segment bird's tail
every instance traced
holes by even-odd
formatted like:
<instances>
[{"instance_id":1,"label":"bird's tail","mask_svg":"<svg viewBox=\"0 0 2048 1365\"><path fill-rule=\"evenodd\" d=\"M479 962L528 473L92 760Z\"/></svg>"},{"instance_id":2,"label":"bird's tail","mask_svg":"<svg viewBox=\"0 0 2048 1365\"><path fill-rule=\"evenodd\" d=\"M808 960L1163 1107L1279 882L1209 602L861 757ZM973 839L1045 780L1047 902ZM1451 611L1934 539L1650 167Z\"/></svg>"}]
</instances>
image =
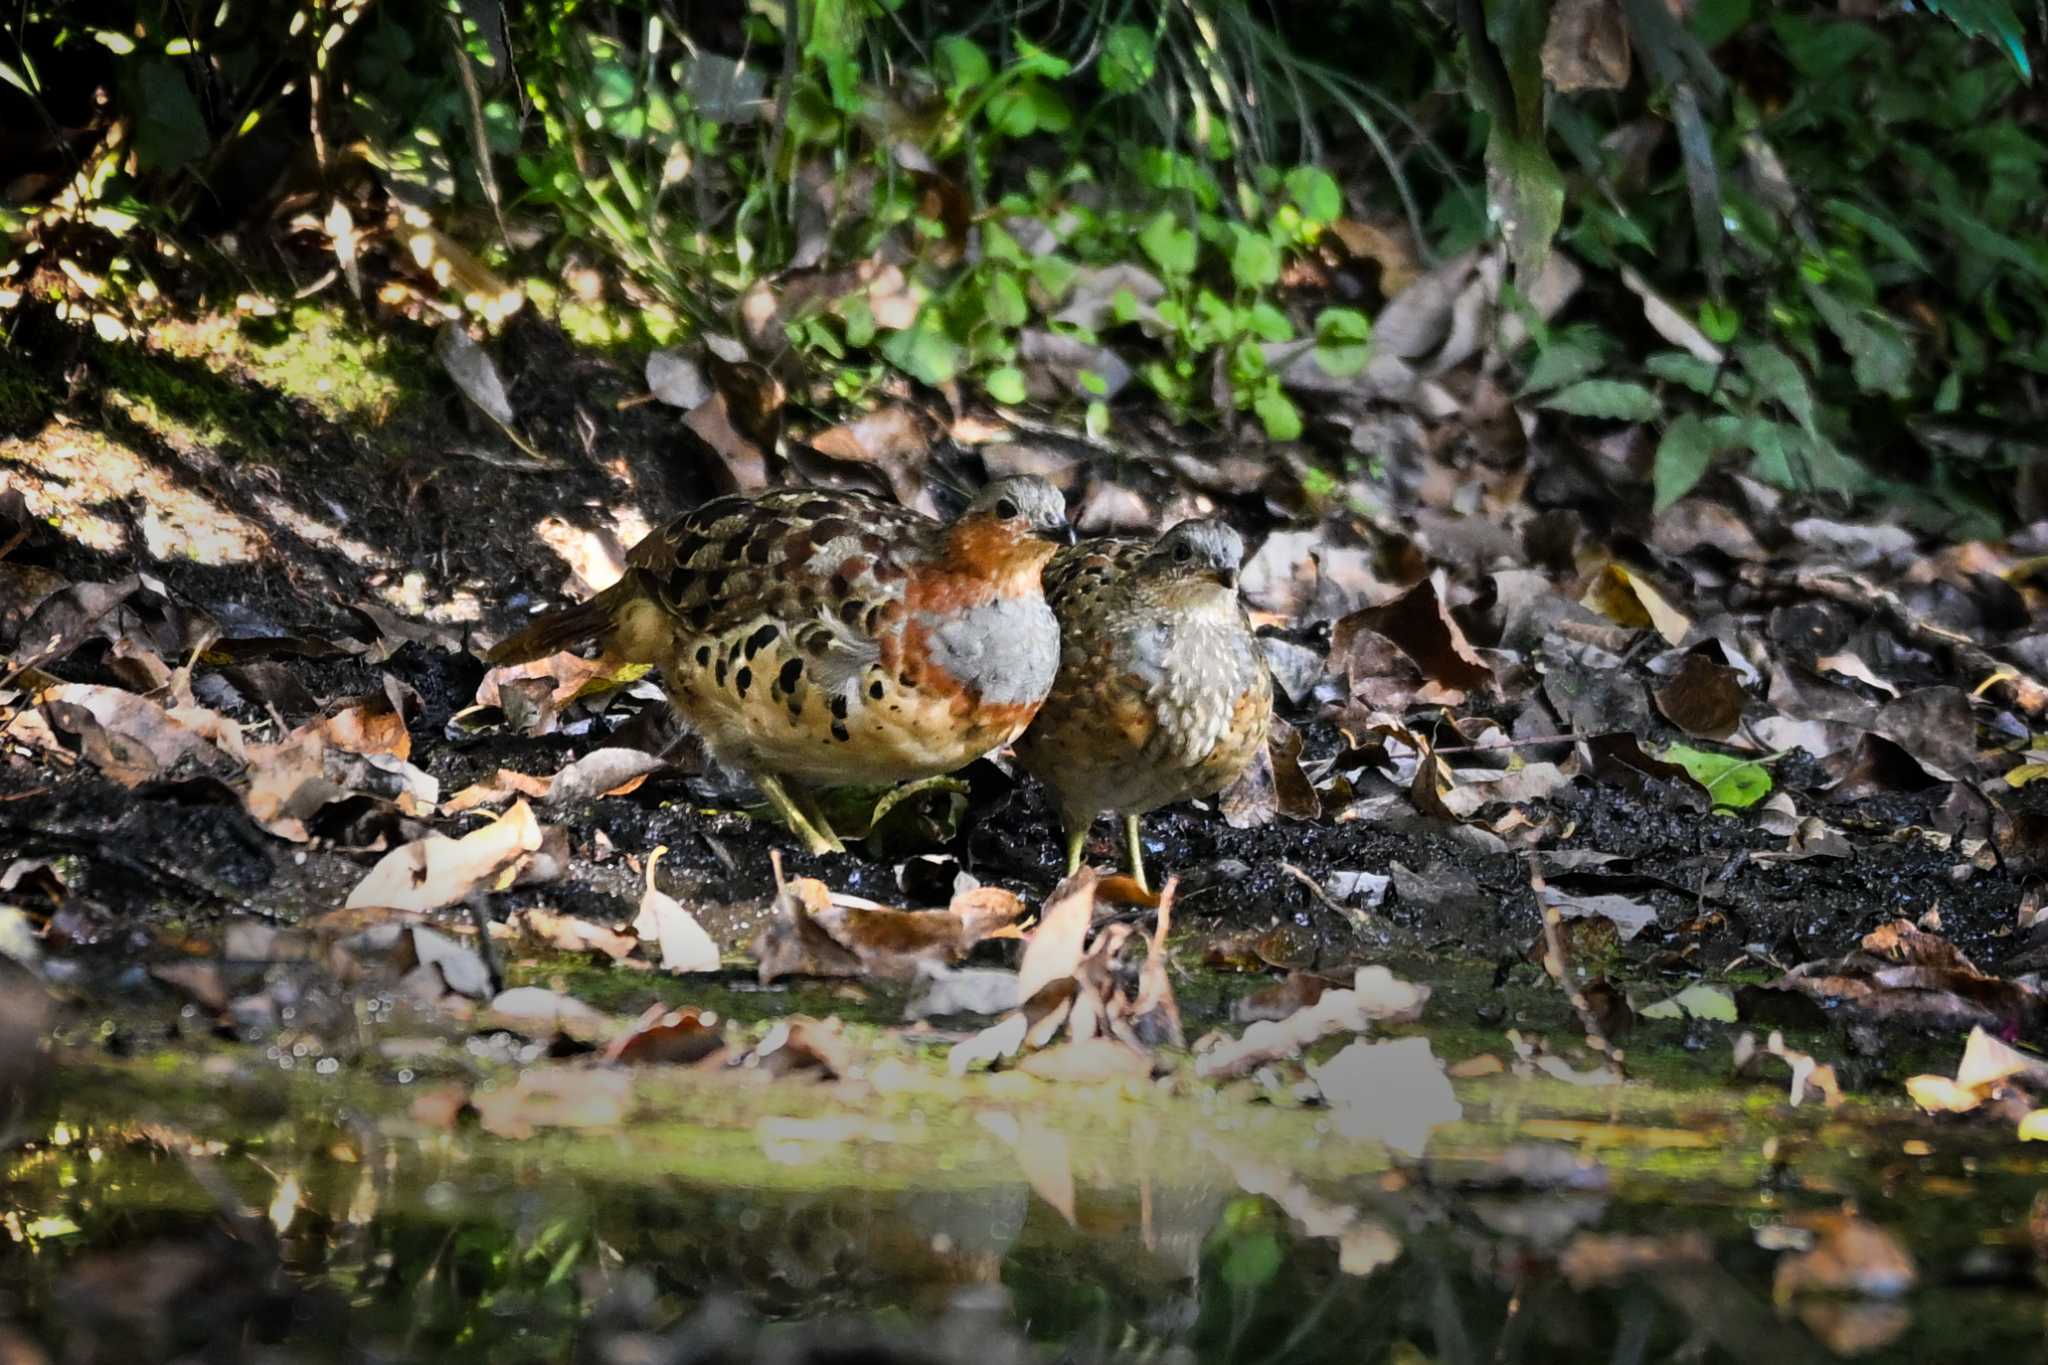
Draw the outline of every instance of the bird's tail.
<instances>
[{"instance_id":1,"label":"bird's tail","mask_svg":"<svg viewBox=\"0 0 2048 1365\"><path fill-rule=\"evenodd\" d=\"M578 604L552 610L491 648L484 658L493 665L524 663L611 636L639 593L634 574L629 574L617 584Z\"/></svg>"}]
</instances>

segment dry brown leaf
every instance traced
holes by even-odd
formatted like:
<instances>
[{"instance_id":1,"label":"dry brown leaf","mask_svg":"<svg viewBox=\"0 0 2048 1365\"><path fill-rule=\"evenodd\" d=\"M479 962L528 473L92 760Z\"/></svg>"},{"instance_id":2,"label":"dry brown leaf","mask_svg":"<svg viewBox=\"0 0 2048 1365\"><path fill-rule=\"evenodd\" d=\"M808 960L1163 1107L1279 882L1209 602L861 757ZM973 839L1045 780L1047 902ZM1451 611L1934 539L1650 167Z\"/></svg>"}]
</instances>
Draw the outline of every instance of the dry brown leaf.
<instances>
[{"instance_id":1,"label":"dry brown leaf","mask_svg":"<svg viewBox=\"0 0 2048 1365\"><path fill-rule=\"evenodd\" d=\"M1329 232L1354 260L1374 263L1379 269L1379 288L1382 296L1389 299L1401 294L1420 276L1421 268L1411 237L1404 227L1390 228L1346 218L1340 218L1330 224Z\"/></svg>"},{"instance_id":2,"label":"dry brown leaf","mask_svg":"<svg viewBox=\"0 0 2048 1365\"><path fill-rule=\"evenodd\" d=\"M1045 984L1073 975L1080 965L1087 934L1093 920L1097 875L1092 868L1084 867L1054 888L1028 941L1019 971L1018 1004L1028 1002Z\"/></svg>"},{"instance_id":3,"label":"dry brown leaf","mask_svg":"<svg viewBox=\"0 0 2048 1365\"><path fill-rule=\"evenodd\" d=\"M846 1077L858 1069L859 1057L838 1018L819 1020L799 1015L777 1021L739 1064L778 1077L801 1074L826 1081Z\"/></svg>"},{"instance_id":4,"label":"dry brown leaf","mask_svg":"<svg viewBox=\"0 0 2048 1365\"><path fill-rule=\"evenodd\" d=\"M1331 667L1351 672L1353 642L1361 628L1381 634L1400 648L1422 671L1427 680L1462 693L1484 689L1494 682L1493 671L1469 644L1459 626L1450 618L1443 596L1443 575L1438 572L1381 606L1364 608L1337 622L1332 634Z\"/></svg>"},{"instance_id":5,"label":"dry brown leaf","mask_svg":"<svg viewBox=\"0 0 2048 1365\"><path fill-rule=\"evenodd\" d=\"M1160 894L1154 929L1139 976L1137 997L1130 1006L1128 1022L1139 1041L1149 1046L1183 1047L1185 1042L1177 1000L1172 986L1167 945L1177 878L1169 878Z\"/></svg>"},{"instance_id":6,"label":"dry brown leaf","mask_svg":"<svg viewBox=\"0 0 2048 1365\"><path fill-rule=\"evenodd\" d=\"M506 707L505 686L531 681L545 682L542 694L558 708L584 696L615 690L643 677L648 668L607 655L587 660L567 651L535 660L490 668L478 686L475 705Z\"/></svg>"},{"instance_id":7,"label":"dry brown leaf","mask_svg":"<svg viewBox=\"0 0 2048 1365\"><path fill-rule=\"evenodd\" d=\"M620 933L575 916L557 913L543 908L532 908L519 913L518 922L530 936L547 946L566 953L595 953L616 961L624 961L639 944L634 937Z\"/></svg>"},{"instance_id":8,"label":"dry brown leaf","mask_svg":"<svg viewBox=\"0 0 2048 1365\"><path fill-rule=\"evenodd\" d=\"M1667 683L1652 694L1659 711L1683 732L1695 737L1723 741L1736 734L1747 697L1736 670L1713 662L1699 653L1688 653Z\"/></svg>"},{"instance_id":9,"label":"dry brown leaf","mask_svg":"<svg viewBox=\"0 0 2048 1365\"><path fill-rule=\"evenodd\" d=\"M35 692L33 700L53 727L77 736L81 755L104 774L130 788L151 781L181 763L224 776L233 772L236 765L230 756L158 703L121 688L88 684L62 683ZM193 707L186 714L196 720L211 714ZM26 739L30 732L10 727L9 734ZM223 729L232 723L220 718ZM239 727L233 731L239 744Z\"/></svg>"},{"instance_id":10,"label":"dry brown leaf","mask_svg":"<svg viewBox=\"0 0 2048 1365\"><path fill-rule=\"evenodd\" d=\"M1681 644L1691 629L1691 618L1671 604L1663 592L1638 572L1617 563L1610 563L1596 574L1582 598L1582 603L1621 625L1636 628L1654 628L1667 643L1675 647Z\"/></svg>"},{"instance_id":11,"label":"dry brown leaf","mask_svg":"<svg viewBox=\"0 0 2048 1365\"><path fill-rule=\"evenodd\" d=\"M1547 32L1540 52L1544 79L1558 92L1567 94L1591 90L1619 90L1628 86L1631 69L1631 50L1628 31L1619 0L1560 0L1551 10Z\"/></svg>"},{"instance_id":12,"label":"dry brown leaf","mask_svg":"<svg viewBox=\"0 0 2048 1365\"><path fill-rule=\"evenodd\" d=\"M930 447L930 424L918 411L901 404L886 404L853 421L826 429L811 439L810 447L833 459L874 468L883 475L898 503L914 507L923 488L923 473Z\"/></svg>"},{"instance_id":13,"label":"dry brown leaf","mask_svg":"<svg viewBox=\"0 0 2048 1365\"><path fill-rule=\"evenodd\" d=\"M914 980L922 963L959 961L982 939L1003 934L1022 912L1022 903L1011 893L996 887L974 887L957 895L946 910L899 910L835 896L814 880L799 878L777 895L782 914L762 931L753 948L764 982L783 975L860 976L899 981Z\"/></svg>"},{"instance_id":14,"label":"dry brown leaf","mask_svg":"<svg viewBox=\"0 0 2048 1365\"><path fill-rule=\"evenodd\" d=\"M722 1022L715 1012L689 1007L672 1008L661 1003L649 1007L626 1031L615 1038L605 1052L606 1062L634 1065L696 1065L718 1056L725 1047Z\"/></svg>"},{"instance_id":15,"label":"dry brown leaf","mask_svg":"<svg viewBox=\"0 0 2048 1365\"><path fill-rule=\"evenodd\" d=\"M653 944L658 951L661 970L678 974L717 972L722 965L719 947L692 914L677 901L656 887L655 878L658 862L667 851L666 846L659 846L648 855L644 890L633 929L642 941Z\"/></svg>"},{"instance_id":16,"label":"dry brown leaf","mask_svg":"<svg viewBox=\"0 0 2048 1365\"><path fill-rule=\"evenodd\" d=\"M412 738L404 717L384 696L369 697L321 718L314 726L332 748L363 755L390 754L403 761L409 760L412 752Z\"/></svg>"},{"instance_id":17,"label":"dry brown leaf","mask_svg":"<svg viewBox=\"0 0 2048 1365\"><path fill-rule=\"evenodd\" d=\"M404 910L425 911L460 902L475 890L507 886L520 860L542 848L543 831L523 799L498 819L456 840L437 833L389 852L349 894L346 907L380 906Z\"/></svg>"},{"instance_id":18,"label":"dry brown leaf","mask_svg":"<svg viewBox=\"0 0 2048 1365\"><path fill-rule=\"evenodd\" d=\"M488 780L468 786L440 805L442 815L453 816L475 809L499 804L521 797L539 800L549 795L551 784L547 779L536 778L513 770L501 768Z\"/></svg>"}]
</instances>

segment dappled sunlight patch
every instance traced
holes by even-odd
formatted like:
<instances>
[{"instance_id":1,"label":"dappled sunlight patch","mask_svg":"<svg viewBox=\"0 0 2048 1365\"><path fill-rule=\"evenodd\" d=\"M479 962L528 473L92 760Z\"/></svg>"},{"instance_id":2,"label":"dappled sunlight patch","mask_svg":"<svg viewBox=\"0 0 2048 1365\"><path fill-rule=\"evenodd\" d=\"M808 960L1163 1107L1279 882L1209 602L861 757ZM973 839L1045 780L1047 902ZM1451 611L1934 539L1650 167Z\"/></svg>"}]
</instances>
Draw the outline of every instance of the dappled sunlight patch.
<instances>
[{"instance_id":1,"label":"dappled sunlight patch","mask_svg":"<svg viewBox=\"0 0 2048 1365\"><path fill-rule=\"evenodd\" d=\"M151 325L151 347L212 369L235 372L279 394L311 404L328 418L357 417L380 421L388 417L405 397L406 386L399 378L386 341L361 333L339 307L310 301L282 308L269 300L245 294L234 313L214 312L190 319L166 318Z\"/></svg>"},{"instance_id":2,"label":"dappled sunlight patch","mask_svg":"<svg viewBox=\"0 0 2048 1365\"><path fill-rule=\"evenodd\" d=\"M351 562L366 568L380 568L388 564L387 556L366 543L348 535L338 528L311 516L282 499L260 494L254 501L265 516L309 544L345 555Z\"/></svg>"},{"instance_id":3,"label":"dappled sunlight patch","mask_svg":"<svg viewBox=\"0 0 2048 1365\"><path fill-rule=\"evenodd\" d=\"M130 507L145 550L153 560L186 559L210 566L255 560L269 545L262 529L189 487L137 451L91 431L53 422L34 439L0 442L0 463L34 515L52 521L64 537L95 551L114 555L132 548L126 517L113 509Z\"/></svg>"},{"instance_id":4,"label":"dappled sunlight patch","mask_svg":"<svg viewBox=\"0 0 2048 1365\"><path fill-rule=\"evenodd\" d=\"M475 622L483 619L482 602L477 592L468 587L452 586L443 593L437 593L424 572L414 570L406 572L394 582L388 579L371 584L377 597L402 614L443 625Z\"/></svg>"}]
</instances>

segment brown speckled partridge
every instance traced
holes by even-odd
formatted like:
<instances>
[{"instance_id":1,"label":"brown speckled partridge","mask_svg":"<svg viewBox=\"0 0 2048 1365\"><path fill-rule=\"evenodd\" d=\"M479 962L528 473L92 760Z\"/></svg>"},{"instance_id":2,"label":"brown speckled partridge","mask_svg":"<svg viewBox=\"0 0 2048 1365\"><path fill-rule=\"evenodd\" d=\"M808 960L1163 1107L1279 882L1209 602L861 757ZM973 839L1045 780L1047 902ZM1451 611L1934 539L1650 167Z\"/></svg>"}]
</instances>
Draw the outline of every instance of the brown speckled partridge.
<instances>
[{"instance_id":1,"label":"brown speckled partridge","mask_svg":"<svg viewBox=\"0 0 2048 1365\"><path fill-rule=\"evenodd\" d=\"M1183 521L1153 543L1109 539L1090 540L1057 553L1045 575L1046 591L1062 631L1061 663L1051 693L1016 750L1021 763L1055 791L1068 841L1068 872L1077 869L1088 828L1105 810L1123 815L1132 873L1145 886L1138 831L1139 815L1174 801L1212 795L1235 780L1265 744L1273 696L1267 666L1236 591L1244 544L1236 531L1219 521Z\"/></svg>"},{"instance_id":2,"label":"brown speckled partridge","mask_svg":"<svg viewBox=\"0 0 2048 1365\"><path fill-rule=\"evenodd\" d=\"M855 492L790 489L714 500L656 530L632 548L623 580L583 604L551 613L491 650L493 663L523 661L600 638L616 655L659 667L671 699L716 760L747 774L814 853L842 847L808 793L812 787L899 781L948 773L1020 735L1053 682L1058 656L1058 630L1043 593L1041 574L1066 530L1063 498L1043 480L1017 477L992 483L947 524Z\"/></svg>"}]
</instances>

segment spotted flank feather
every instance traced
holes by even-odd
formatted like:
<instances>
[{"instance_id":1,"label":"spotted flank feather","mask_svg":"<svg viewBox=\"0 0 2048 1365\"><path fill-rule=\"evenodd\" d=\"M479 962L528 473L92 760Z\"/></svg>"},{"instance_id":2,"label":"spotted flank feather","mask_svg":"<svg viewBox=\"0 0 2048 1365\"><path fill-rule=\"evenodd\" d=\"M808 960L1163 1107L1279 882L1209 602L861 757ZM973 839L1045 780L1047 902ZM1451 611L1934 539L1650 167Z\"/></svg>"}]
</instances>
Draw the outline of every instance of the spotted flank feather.
<instances>
[{"instance_id":1,"label":"spotted flank feather","mask_svg":"<svg viewBox=\"0 0 2048 1365\"><path fill-rule=\"evenodd\" d=\"M1058 635L1039 580L1064 512L1057 493L1036 479L994 484L954 523L941 523L859 492L795 490L717 499L670 522L633 547L624 580L598 597L528 628L493 657L517 657L538 645L598 637L627 658L659 666L674 703L719 759L739 769L811 785L896 781L950 771L1021 733L1052 681Z\"/></svg>"}]
</instances>

